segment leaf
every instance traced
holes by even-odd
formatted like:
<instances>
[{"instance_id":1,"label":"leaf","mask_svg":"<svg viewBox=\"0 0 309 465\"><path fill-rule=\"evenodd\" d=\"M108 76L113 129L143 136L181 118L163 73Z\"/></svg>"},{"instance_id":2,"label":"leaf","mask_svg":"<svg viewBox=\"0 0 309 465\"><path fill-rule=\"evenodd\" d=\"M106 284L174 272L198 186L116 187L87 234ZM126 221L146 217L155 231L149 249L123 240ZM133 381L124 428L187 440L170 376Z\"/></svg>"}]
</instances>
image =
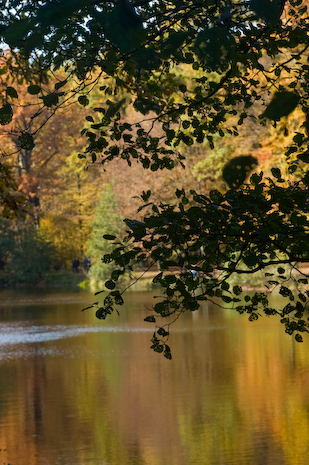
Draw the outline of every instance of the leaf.
<instances>
[{"instance_id":1,"label":"leaf","mask_svg":"<svg viewBox=\"0 0 309 465\"><path fill-rule=\"evenodd\" d=\"M29 85L27 90L29 94L34 95L39 94L41 91L41 87L37 85Z\"/></svg>"},{"instance_id":2,"label":"leaf","mask_svg":"<svg viewBox=\"0 0 309 465\"><path fill-rule=\"evenodd\" d=\"M253 253L243 258L244 263L250 268L257 265L258 261L258 257L254 254Z\"/></svg>"},{"instance_id":3,"label":"leaf","mask_svg":"<svg viewBox=\"0 0 309 465\"><path fill-rule=\"evenodd\" d=\"M277 168L275 167L271 169L271 172L274 177L279 180L280 178L281 180L281 172L280 168Z\"/></svg>"},{"instance_id":4,"label":"leaf","mask_svg":"<svg viewBox=\"0 0 309 465\"><path fill-rule=\"evenodd\" d=\"M244 182L254 167L258 165L258 159L252 156L240 156L235 158L234 158L227 163L223 169L222 175L224 180L229 186L231 188L237 188L241 186Z\"/></svg>"},{"instance_id":5,"label":"leaf","mask_svg":"<svg viewBox=\"0 0 309 465\"><path fill-rule=\"evenodd\" d=\"M29 32L32 26L31 22L28 18L26 19L17 20L13 22L6 27L1 31L4 37L4 41L8 44L13 48L21 46L23 39Z\"/></svg>"},{"instance_id":6,"label":"leaf","mask_svg":"<svg viewBox=\"0 0 309 465\"><path fill-rule=\"evenodd\" d=\"M152 347L154 351L158 353L162 353L163 351L163 346L158 344L156 344L151 347L151 349Z\"/></svg>"},{"instance_id":7,"label":"leaf","mask_svg":"<svg viewBox=\"0 0 309 465\"><path fill-rule=\"evenodd\" d=\"M242 288L240 286L236 285L234 286L233 287L233 293L236 295L240 295L242 292Z\"/></svg>"},{"instance_id":8,"label":"leaf","mask_svg":"<svg viewBox=\"0 0 309 465\"><path fill-rule=\"evenodd\" d=\"M303 153L297 155L298 159L299 159L304 162L307 163L309 163L309 151L307 151Z\"/></svg>"},{"instance_id":9,"label":"leaf","mask_svg":"<svg viewBox=\"0 0 309 465\"><path fill-rule=\"evenodd\" d=\"M35 146L34 140L32 135L28 133L23 133L22 135L18 137L18 141L20 148L31 151Z\"/></svg>"},{"instance_id":10,"label":"leaf","mask_svg":"<svg viewBox=\"0 0 309 465\"><path fill-rule=\"evenodd\" d=\"M96 317L99 319L105 319L108 314L111 314L112 310L112 308L110 307L102 308L101 306L96 312Z\"/></svg>"},{"instance_id":11,"label":"leaf","mask_svg":"<svg viewBox=\"0 0 309 465\"><path fill-rule=\"evenodd\" d=\"M81 105L85 107L89 104L89 100L87 96L86 95L82 95L78 97L78 101Z\"/></svg>"},{"instance_id":12,"label":"leaf","mask_svg":"<svg viewBox=\"0 0 309 465\"><path fill-rule=\"evenodd\" d=\"M161 272L154 277L152 282L154 283L154 284L159 282L161 279L163 275L163 272Z\"/></svg>"},{"instance_id":13,"label":"leaf","mask_svg":"<svg viewBox=\"0 0 309 465\"><path fill-rule=\"evenodd\" d=\"M250 320L248 321L254 321L258 320L258 314L254 312L252 313L251 313L248 319Z\"/></svg>"},{"instance_id":14,"label":"leaf","mask_svg":"<svg viewBox=\"0 0 309 465\"><path fill-rule=\"evenodd\" d=\"M221 289L224 290L228 291L230 286L227 282L223 282L221 285Z\"/></svg>"},{"instance_id":15,"label":"leaf","mask_svg":"<svg viewBox=\"0 0 309 465\"><path fill-rule=\"evenodd\" d=\"M106 288L111 290L115 288L116 284L111 280L109 280L105 282L105 286Z\"/></svg>"},{"instance_id":16,"label":"leaf","mask_svg":"<svg viewBox=\"0 0 309 465\"><path fill-rule=\"evenodd\" d=\"M121 293L117 293L117 294L114 298L115 304L118 305L124 305L124 301L121 295L119 294Z\"/></svg>"},{"instance_id":17,"label":"leaf","mask_svg":"<svg viewBox=\"0 0 309 465\"><path fill-rule=\"evenodd\" d=\"M9 97L14 98L12 99L18 98L18 94L15 88L10 86L9 85L6 89L6 95Z\"/></svg>"},{"instance_id":18,"label":"leaf","mask_svg":"<svg viewBox=\"0 0 309 465\"><path fill-rule=\"evenodd\" d=\"M56 83L54 87L55 87L55 90L58 90L67 84L67 79L60 81Z\"/></svg>"},{"instance_id":19,"label":"leaf","mask_svg":"<svg viewBox=\"0 0 309 465\"><path fill-rule=\"evenodd\" d=\"M161 109L160 105L153 101L149 99L145 98L139 98L137 99L136 99L133 105L135 109L136 110L144 115L145 115L152 111L158 114L160 113Z\"/></svg>"},{"instance_id":20,"label":"leaf","mask_svg":"<svg viewBox=\"0 0 309 465\"><path fill-rule=\"evenodd\" d=\"M162 327L161 327L157 330L157 334L161 336L161 337L165 337L169 335L169 332L167 331Z\"/></svg>"},{"instance_id":21,"label":"leaf","mask_svg":"<svg viewBox=\"0 0 309 465\"><path fill-rule=\"evenodd\" d=\"M57 105L59 101L59 96L57 93L53 93L53 92L43 96L43 102L45 106L49 108Z\"/></svg>"},{"instance_id":22,"label":"leaf","mask_svg":"<svg viewBox=\"0 0 309 465\"><path fill-rule=\"evenodd\" d=\"M144 321L149 322L156 322L156 320L154 316L152 315L147 317L144 319Z\"/></svg>"},{"instance_id":23,"label":"leaf","mask_svg":"<svg viewBox=\"0 0 309 465\"><path fill-rule=\"evenodd\" d=\"M264 117L270 119L274 121L279 121L283 117L288 116L296 107L300 99L299 95L294 92L283 91L281 92L277 92L272 100L267 107L262 115Z\"/></svg>"},{"instance_id":24,"label":"leaf","mask_svg":"<svg viewBox=\"0 0 309 465\"><path fill-rule=\"evenodd\" d=\"M65 22L77 10L83 6L84 2L81 0L60 0L62 1L43 2L45 3L42 7L38 12L38 19L46 28L51 26L60 27L65 24Z\"/></svg>"},{"instance_id":25,"label":"leaf","mask_svg":"<svg viewBox=\"0 0 309 465\"><path fill-rule=\"evenodd\" d=\"M12 120L13 116L13 112L12 108L10 104L6 104L0 108L0 125L4 125L9 124Z\"/></svg>"},{"instance_id":26,"label":"leaf","mask_svg":"<svg viewBox=\"0 0 309 465\"><path fill-rule=\"evenodd\" d=\"M116 236L108 234L104 234L103 237L105 240L109 240L109 241L117 239L116 238Z\"/></svg>"},{"instance_id":27,"label":"leaf","mask_svg":"<svg viewBox=\"0 0 309 465\"><path fill-rule=\"evenodd\" d=\"M106 119L107 118L111 118L120 110L121 106L125 103L126 99L124 98L117 102L109 102L109 106L105 114Z\"/></svg>"},{"instance_id":28,"label":"leaf","mask_svg":"<svg viewBox=\"0 0 309 465\"><path fill-rule=\"evenodd\" d=\"M298 332L295 336L295 340L298 342L303 342L303 338L302 337Z\"/></svg>"}]
</instances>

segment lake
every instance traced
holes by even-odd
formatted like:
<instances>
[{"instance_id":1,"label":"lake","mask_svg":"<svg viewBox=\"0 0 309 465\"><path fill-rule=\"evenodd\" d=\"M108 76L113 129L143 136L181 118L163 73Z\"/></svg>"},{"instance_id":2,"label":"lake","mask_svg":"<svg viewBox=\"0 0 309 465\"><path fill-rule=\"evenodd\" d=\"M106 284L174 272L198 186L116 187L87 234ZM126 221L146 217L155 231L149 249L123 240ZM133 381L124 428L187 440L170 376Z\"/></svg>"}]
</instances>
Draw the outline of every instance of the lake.
<instances>
[{"instance_id":1,"label":"lake","mask_svg":"<svg viewBox=\"0 0 309 465\"><path fill-rule=\"evenodd\" d=\"M79 311L97 299L87 292L59 293L0 291L0 465L223 465L300 465L309 463L309 334L301 345L289 337L277 319L265 317L254 323L230 310L206 306L197 312L185 314L172 328L170 341L173 357L172 362L150 350L153 325L143 321L153 301L152 293L129 293L119 316L115 314L105 321L96 319L93 310Z\"/></svg>"}]
</instances>

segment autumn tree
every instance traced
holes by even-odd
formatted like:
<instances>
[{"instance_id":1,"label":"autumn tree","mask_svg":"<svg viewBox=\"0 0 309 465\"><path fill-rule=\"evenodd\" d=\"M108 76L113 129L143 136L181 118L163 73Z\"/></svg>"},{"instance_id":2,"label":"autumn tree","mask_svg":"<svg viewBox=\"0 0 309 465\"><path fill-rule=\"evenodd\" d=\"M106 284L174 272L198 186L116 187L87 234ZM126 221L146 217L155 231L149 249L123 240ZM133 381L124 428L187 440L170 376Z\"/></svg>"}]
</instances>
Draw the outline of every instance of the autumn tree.
<instances>
[{"instance_id":1,"label":"autumn tree","mask_svg":"<svg viewBox=\"0 0 309 465\"><path fill-rule=\"evenodd\" d=\"M255 321L261 313L280 315L286 331L301 340L301 333L309 331L306 310L308 305L307 274L297 264L308 263L308 113L308 22L307 3L301 0L189 1L141 1L89 2L82 1L8 3L0 18L2 40L27 60L34 60L38 69L65 67L79 84L79 103L87 108L89 103L87 83L96 69L104 104L95 106L83 133L89 143L79 157L105 165L118 158L131 165L134 160L150 171L171 170L177 165L184 165L184 148L207 142L213 151L217 137L238 136L243 123L250 119L257 125L271 124L275 127L288 120L295 110L300 112L300 121L281 148L286 160L285 171L275 163L267 176L257 169L258 158L248 151L230 159L222 169L228 190L210 190L209 194L177 188L173 202L155 204L148 189L142 195L144 203L139 210L147 212L143 221L127 220L127 236L121 243L115 242L113 252L104 257L105 263L112 263L123 273L147 256L160 263L161 271L156 278L166 294L154 307L154 314L148 319L156 324L152 348L170 358L168 323L187 311L196 311L202 301L209 300L229 304ZM265 292L244 295L241 286L229 284L231 276L252 276L261 270L265 275ZM102 318L122 301L121 290L116 288L118 274L114 274L107 286L111 291L97 311L97 315ZM58 106L61 91L57 86L47 94L35 73L43 106ZM281 309L270 308L267 292L276 288L287 302ZM5 101L0 113L3 125L7 123L13 111L10 103ZM135 118L125 122L121 116L122 108L130 104L135 108ZM24 132L22 140L30 141L33 134ZM192 274L193 267L199 276Z\"/></svg>"}]
</instances>

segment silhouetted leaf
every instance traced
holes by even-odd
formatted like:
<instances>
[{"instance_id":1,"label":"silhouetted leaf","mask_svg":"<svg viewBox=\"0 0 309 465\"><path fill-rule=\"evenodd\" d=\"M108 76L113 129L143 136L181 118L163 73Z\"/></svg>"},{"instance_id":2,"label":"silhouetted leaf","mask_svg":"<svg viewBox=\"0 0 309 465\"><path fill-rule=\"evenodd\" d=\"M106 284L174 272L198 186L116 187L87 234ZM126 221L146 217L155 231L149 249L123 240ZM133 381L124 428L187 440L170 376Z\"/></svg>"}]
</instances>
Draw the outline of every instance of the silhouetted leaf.
<instances>
[{"instance_id":1,"label":"silhouetted leaf","mask_svg":"<svg viewBox=\"0 0 309 465\"><path fill-rule=\"evenodd\" d=\"M5 125L11 122L13 117L13 112L12 108L10 104L6 104L0 108L0 123L1 125Z\"/></svg>"},{"instance_id":2,"label":"silhouetted leaf","mask_svg":"<svg viewBox=\"0 0 309 465\"><path fill-rule=\"evenodd\" d=\"M50 93L48 94L43 96L43 102L45 106L49 108L55 106L59 103L59 94L57 93Z\"/></svg>"},{"instance_id":3,"label":"silhouetted leaf","mask_svg":"<svg viewBox=\"0 0 309 465\"><path fill-rule=\"evenodd\" d=\"M277 92L272 100L267 107L262 116L275 121L279 121L282 117L287 116L295 109L300 99L299 95L293 92L284 91L282 92Z\"/></svg>"},{"instance_id":4,"label":"silhouetted leaf","mask_svg":"<svg viewBox=\"0 0 309 465\"><path fill-rule=\"evenodd\" d=\"M134 108L141 113L145 115L150 112L152 111L158 114L160 113L161 107L155 102L149 99L145 98L139 98L135 100L134 104Z\"/></svg>"},{"instance_id":5,"label":"silhouetted leaf","mask_svg":"<svg viewBox=\"0 0 309 465\"><path fill-rule=\"evenodd\" d=\"M86 106L89 104L89 100L87 96L85 95L80 95L78 98L78 102L83 106L85 107Z\"/></svg>"},{"instance_id":6,"label":"silhouetted leaf","mask_svg":"<svg viewBox=\"0 0 309 465\"><path fill-rule=\"evenodd\" d=\"M116 236L108 234L104 234L103 237L105 240L109 240L109 241L117 239L116 238Z\"/></svg>"},{"instance_id":7,"label":"silhouetted leaf","mask_svg":"<svg viewBox=\"0 0 309 465\"><path fill-rule=\"evenodd\" d=\"M11 86L8 86L6 89L6 95L9 97L14 98L12 99L18 98L18 94L15 88Z\"/></svg>"},{"instance_id":8,"label":"silhouetted leaf","mask_svg":"<svg viewBox=\"0 0 309 465\"><path fill-rule=\"evenodd\" d=\"M28 133L23 133L22 135L18 137L18 141L20 148L27 150L32 150L35 146L34 140L32 135Z\"/></svg>"},{"instance_id":9,"label":"silhouetted leaf","mask_svg":"<svg viewBox=\"0 0 309 465\"><path fill-rule=\"evenodd\" d=\"M254 167L258 165L258 161L255 157L251 156L240 156L235 158L234 158L226 164L222 172L223 178L230 188L237 188L242 185Z\"/></svg>"},{"instance_id":10,"label":"silhouetted leaf","mask_svg":"<svg viewBox=\"0 0 309 465\"><path fill-rule=\"evenodd\" d=\"M34 95L39 94L41 91L41 87L38 85L36 85L32 84L34 85L29 85L27 90L29 94Z\"/></svg>"},{"instance_id":11,"label":"silhouetted leaf","mask_svg":"<svg viewBox=\"0 0 309 465\"><path fill-rule=\"evenodd\" d=\"M111 289L111 290L115 288L116 284L111 280L109 280L105 282L105 286L107 289Z\"/></svg>"}]
</instances>

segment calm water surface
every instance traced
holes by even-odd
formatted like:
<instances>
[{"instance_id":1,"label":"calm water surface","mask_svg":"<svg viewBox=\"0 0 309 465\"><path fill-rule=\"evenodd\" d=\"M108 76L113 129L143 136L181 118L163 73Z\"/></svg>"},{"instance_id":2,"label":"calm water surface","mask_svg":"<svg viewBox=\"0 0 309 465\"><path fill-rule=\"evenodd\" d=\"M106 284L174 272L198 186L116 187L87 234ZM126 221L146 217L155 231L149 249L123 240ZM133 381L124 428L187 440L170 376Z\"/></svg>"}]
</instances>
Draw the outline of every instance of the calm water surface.
<instances>
[{"instance_id":1,"label":"calm water surface","mask_svg":"<svg viewBox=\"0 0 309 465\"><path fill-rule=\"evenodd\" d=\"M116 314L107 321L98 321L91 310L80 312L81 308L96 300L88 293L52 294L0 291L0 465L233 465L304 465L309 463L309 338L302 344L294 343L276 320L264 318L253 323L231 311L206 307L197 313L188 314L173 327L170 341L174 360L169 361L149 349L153 328L142 320L148 314L145 307L153 302L151 295L146 293L130 294L119 318Z\"/></svg>"}]
</instances>

